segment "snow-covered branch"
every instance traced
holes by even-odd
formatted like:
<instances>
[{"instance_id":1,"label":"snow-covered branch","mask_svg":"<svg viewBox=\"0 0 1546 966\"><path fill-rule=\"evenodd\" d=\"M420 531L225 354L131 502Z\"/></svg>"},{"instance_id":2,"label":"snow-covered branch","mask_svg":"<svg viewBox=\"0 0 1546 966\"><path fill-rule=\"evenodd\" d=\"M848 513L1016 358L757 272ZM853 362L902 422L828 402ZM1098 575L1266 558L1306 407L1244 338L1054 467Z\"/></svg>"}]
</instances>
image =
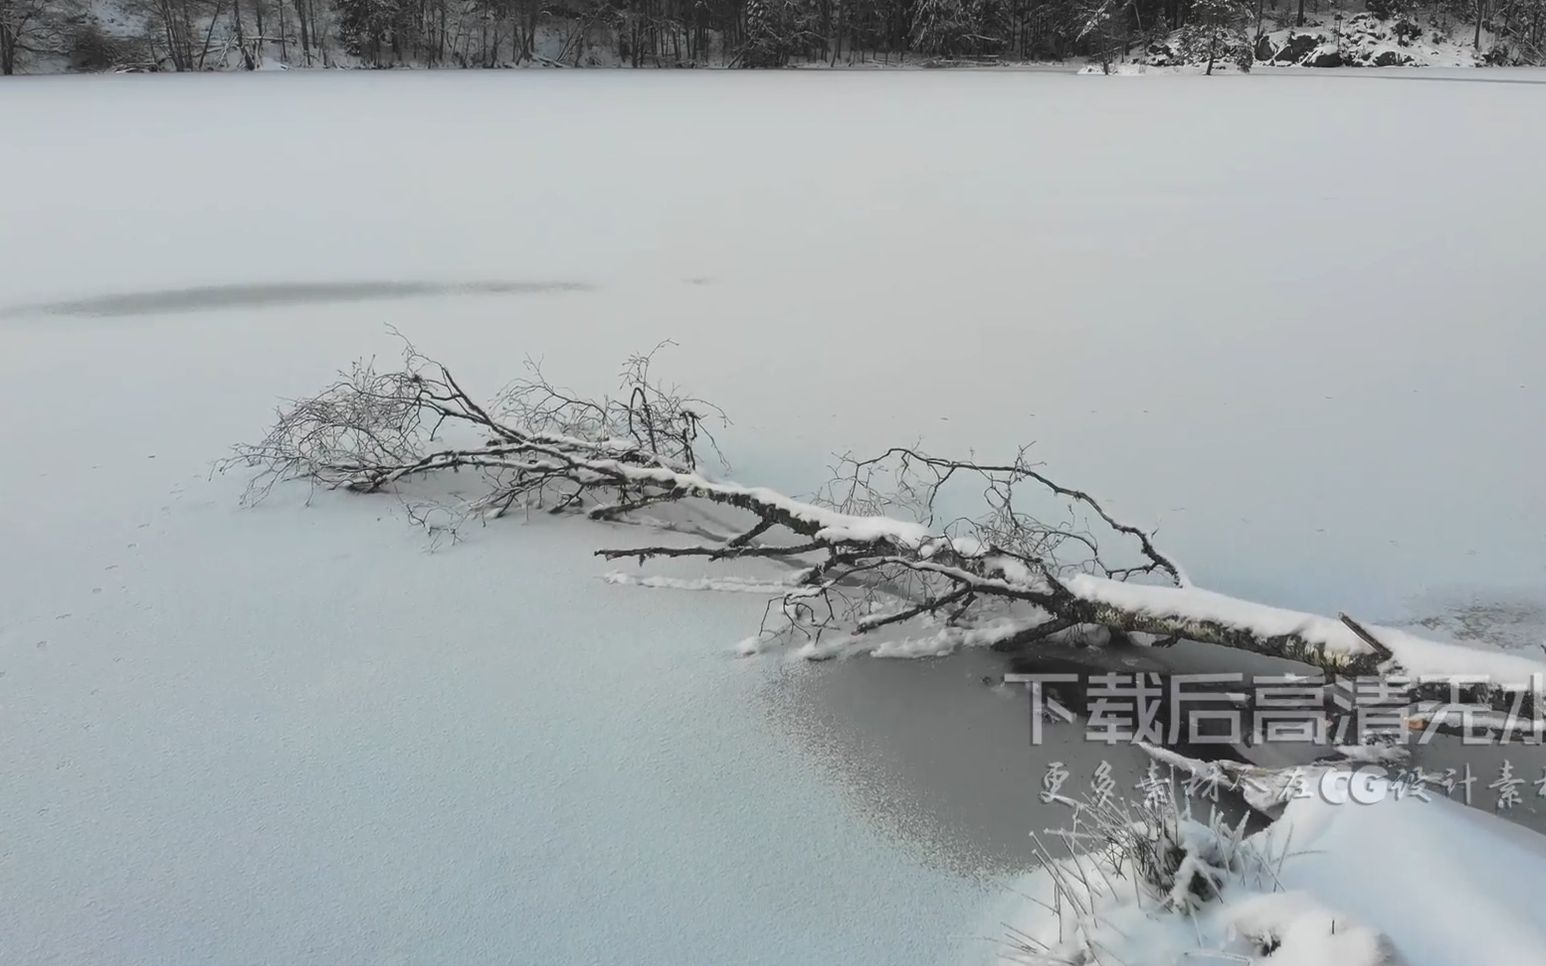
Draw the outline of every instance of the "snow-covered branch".
<instances>
[{"instance_id":1,"label":"snow-covered branch","mask_svg":"<svg viewBox=\"0 0 1546 966\"><path fill-rule=\"evenodd\" d=\"M1075 626L1101 626L1116 634L1190 640L1292 659L1335 674L1399 673L1438 681L1486 675L1466 696L1501 707L1546 666L1516 655L1459 648L1400 632L1238 600L1191 586L1177 562L1156 547L1150 533L1116 517L1094 496L1051 479L1021 451L1008 465L945 459L901 446L873 458L842 457L830 482L810 501L715 478L703 470L700 449L713 446L705 422L724 420L717 408L651 381L649 355L636 356L623 368L620 394L592 400L552 385L534 365L485 405L468 395L448 369L407 347L403 369L386 373L360 363L320 394L287 406L266 438L238 450L237 461L259 468L249 496L260 500L277 481L292 479L358 492L377 492L448 471L480 474L480 493L450 507L454 521L501 516L513 509L583 513L600 520L652 522L646 514L669 503L691 514L715 506L732 511L741 529L684 545L677 541L596 551L608 559L700 558L716 565L755 558L789 563L795 570L785 589L769 604L760 642L802 640L812 655L859 648L886 629L922 624L945 649L965 642L1019 649ZM938 524L946 508L959 505L963 483L977 511Z\"/></svg>"}]
</instances>

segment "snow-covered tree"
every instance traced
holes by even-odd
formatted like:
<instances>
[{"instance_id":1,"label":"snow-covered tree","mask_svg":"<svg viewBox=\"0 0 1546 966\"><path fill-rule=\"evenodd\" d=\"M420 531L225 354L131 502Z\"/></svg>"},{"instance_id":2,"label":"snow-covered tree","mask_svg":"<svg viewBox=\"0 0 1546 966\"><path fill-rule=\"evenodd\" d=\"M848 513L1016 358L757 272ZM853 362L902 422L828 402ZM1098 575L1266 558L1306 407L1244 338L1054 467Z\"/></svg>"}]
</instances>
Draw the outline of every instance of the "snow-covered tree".
<instances>
[{"instance_id":1,"label":"snow-covered tree","mask_svg":"<svg viewBox=\"0 0 1546 966\"><path fill-rule=\"evenodd\" d=\"M793 56L809 47L814 36L812 26L813 12L802 0L747 0L745 8L745 37L740 53L740 64L745 67L784 67Z\"/></svg>"},{"instance_id":2,"label":"snow-covered tree","mask_svg":"<svg viewBox=\"0 0 1546 966\"><path fill-rule=\"evenodd\" d=\"M333 0L338 20L339 37L347 51L374 65L385 63L384 55L400 42L397 34L402 22L403 9L400 0Z\"/></svg>"},{"instance_id":3,"label":"snow-covered tree","mask_svg":"<svg viewBox=\"0 0 1546 966\"><path fill-rule=\"evenodd\" d=\"M1238 63L1242 62L1241 45L1248 46L1238 32L1240 25L1250 13L1241 0L1193 0L1190 10L1190 19L1183 31L1182 47L1196 62L1206 62L1206 74L1211 75L1217 62L1223 60Z\"/></svg>"},{"instance_id":4,"label":"snow-covered tree","mask_svg":"<svg viewBox=\"0 0 1546 966\"><path fill-rule=\"evenodd\" d=\"M1076 21L1079 25L1076 40L1091 43L1092 51L1108 74L1112 62L1121 50L1120 38L1125 24L1123 16L1129 8L1131 0L1091 0L1080 5L1075 12Z\"/></svg>"},{"instance_id":5,"label":"snow-covered tree","mask_svg":"<svg viewBox=\"0 0 1546 966\"><path fill-rule=\"evenodd\" d=\"M996 47L1000 40L993 35L994 5L983 0L920 0L913 16L911 35L914 48L921 53L939 57L956 57L986 52Z\"/></svg>"}]
</instances>

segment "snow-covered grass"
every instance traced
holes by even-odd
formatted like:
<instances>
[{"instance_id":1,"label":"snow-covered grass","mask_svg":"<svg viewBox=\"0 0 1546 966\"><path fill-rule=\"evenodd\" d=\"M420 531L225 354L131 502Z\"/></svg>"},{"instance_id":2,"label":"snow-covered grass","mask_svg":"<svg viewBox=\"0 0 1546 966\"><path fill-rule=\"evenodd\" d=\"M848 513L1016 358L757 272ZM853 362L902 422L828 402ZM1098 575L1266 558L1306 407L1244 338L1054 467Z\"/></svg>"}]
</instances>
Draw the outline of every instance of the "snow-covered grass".
<instances>
[{"instance_id":1,"label":"snow-covered grass","mask_svg":"<svg viewBox=\"0 0 1546 966\"><path fill-rule=\"evenodd\" d=\"M1193 805L1168 798L1156 802L1090 801L1076 812L1068 828L1043 833L1054 840L1061 838L1069 856L1057 859L1047 846L1043 867L1021 882L1022 906L1006 925L1004 960L1035 966L1072 963L1249 963L1262 961L1293 966L1388 966L1388 941L1377 932L1323 905L1309 892L1284 890L1283 867L1303 854L1290 850L1288 834L1278 846L1259 835L1246 838L1244 820L1231 827L1216 811L1203 819L1193 817Z\"/></svg>"},{"instance_id":2,"label":"snow-covered grass","mask_svg":"<svg viewBox=\"0 0 1546 966\"><path fill-rule=\"evenodd\" d=\"M1373 795L1371 804L1315 797L1295 799L1277 822L1248 838L1221 822L1193 819L1172 805L1115 804L1085 811L1080 833L1097 845L1088 855L1054 860L1017 883L1001 915L1009 960L1034 964L1077 962L1138 964L1259 963L1274 966L1449 966L1464 962L1515 964L1536 962L1546 936L1533 900L1546 885L1546 839L1497 818L1444 800Z\"/></svg>"},{"instance_id":3,"label":"snow-covered grass","mask_svg":"<svg viewBox=\"0 0 1546 966\"><path fill-rule=\"evenodd\" d=\"M1546 563L1542 448L1528 445L1546 419L1536 295L1546 200L1534 187L1546 145L1540 84L1373 83L1260 75L1128 85L1033 73L793 74L372 74L12 79L0 91L9 144L0 212L0 402L4 402L0 585L0 828L0 960L22 962L429 961L924 962L950 955L983 890L926 862L927 845L886 839L750 705L765 668L732 656L762 612L753 594L655 594L607 584L590 550L615 536L589 524L493 524L434 554L391 502L294 495L242 512L240 478L208 478L209 462L266 427L277 399L309 393L356 355L394 352L393 323L483 391L503 385L529 353L566 381L605 389L624 355L673 337L662 372L727 407L735 478L808 493L828 452L923 439L932 449L1007 455L1018 441L1131 519L1152 523L1202 587L1300 609L1387 620L1428 587L1537 586Z\"/></svg>"}]
</instances>

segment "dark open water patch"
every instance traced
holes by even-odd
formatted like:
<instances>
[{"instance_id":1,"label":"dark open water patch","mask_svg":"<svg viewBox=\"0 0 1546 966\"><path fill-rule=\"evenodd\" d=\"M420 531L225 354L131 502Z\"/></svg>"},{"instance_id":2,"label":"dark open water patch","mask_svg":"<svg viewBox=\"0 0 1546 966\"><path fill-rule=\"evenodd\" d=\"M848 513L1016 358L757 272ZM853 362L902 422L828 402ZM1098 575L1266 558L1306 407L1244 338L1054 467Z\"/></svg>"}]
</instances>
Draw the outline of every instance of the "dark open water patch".
<instances>
[{"instance_id":1,"label":"dark open water patch","mask_svg":"<svg viewBox=\"0 0 1546 966\"><path fill-rule=\"evenodd\" d=\"M128 317L160 313L180 313L223 309L400 299L440 295L518 295L551 292L592 292L596 287L588 283L571 281L474 281L452 282L412 281L364 281L238 284L116 293L86 298L1 308L0 317L40 314L89 318Z\"/></svg>"},{"instance_id":2,"label":"dark open water patch","mask_svg":"<svg viewBox=\"0 0 1546 966\"><path fill-rule=\"evenodd\" d=\"M1132 796L1150 761L1136 746L1088 743L1082 723L1047 727L1040 745L1031 742L1029 696L1022 686L998 683L1009 666L1003 656L972 650L941 658L906 660L860 658L784 666L759 694L774 725L790 734L841 792L848 805L888 838L909 844L928 865L966 876L1020 874L1040 864L1032 831L1058 852L1058 838L1045 830L1071 827L1073 811L1063 804L1042 800L1043 780L1054 761L1070 776L1064 792L1077 798L1090 791L1103 763L1123 796ZM1233 816L1241 810L1226 801L1220 808Z\"/></svg>"}]
</instances>

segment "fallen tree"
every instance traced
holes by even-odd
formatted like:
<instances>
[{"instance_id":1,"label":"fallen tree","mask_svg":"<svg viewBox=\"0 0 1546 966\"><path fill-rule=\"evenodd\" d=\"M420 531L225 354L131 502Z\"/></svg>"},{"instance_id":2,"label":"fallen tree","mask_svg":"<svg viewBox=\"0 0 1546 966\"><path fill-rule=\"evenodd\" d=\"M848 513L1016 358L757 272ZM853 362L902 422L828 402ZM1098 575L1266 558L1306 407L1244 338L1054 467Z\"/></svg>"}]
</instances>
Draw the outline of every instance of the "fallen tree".
<instances>
[{"instance_id":1,"label":"fallen tree","mask_svg":"<svg viewBox=\"0 0 1546 966\"><path fill-rule=\"evenodd\" d=\"M463 389L449 369L406 346L403 368L382 372L360 362L320 393L284 406L267 437L239 449L232 463L257 468L247 498L259 501L283 480L360 493L378 493L447 473L476 472L481 486L476 496L409 505L414 519L440 534L455 535L468 520L502 517L513 510L582 514L592 519L650 523L663 506L694 514L712 507L728 509L737 529L694 524L695 540L597 550L606 559L698 559L718 565L768 559L794 568L767 609L759 641L802 641L811 655L828 654L901 625L925 626L940 647L975 645L1017 650L1077 628L1099 627L1122 640L1145 634L1160 646L1181 638L1291 659L1332 674L1408 677L1430 698L1460 697L1533 720L1541 664L1523 657L1428 641L1400 631L1280 609L1198 589L1143 529L1116 518L1092 495L1054 481L1021 452L1005 465L942 458L900 446L873 458L842 457L829 483L810 501L714 478L701 462L719 453L709 429L725 417L716 407L651 379L652 353L634 357L622 369L620 394L591 399L552 385L535 365L483 405ZM978 512L939 522L962 483L978 489Z\"/></svg>"}]
</instances>

